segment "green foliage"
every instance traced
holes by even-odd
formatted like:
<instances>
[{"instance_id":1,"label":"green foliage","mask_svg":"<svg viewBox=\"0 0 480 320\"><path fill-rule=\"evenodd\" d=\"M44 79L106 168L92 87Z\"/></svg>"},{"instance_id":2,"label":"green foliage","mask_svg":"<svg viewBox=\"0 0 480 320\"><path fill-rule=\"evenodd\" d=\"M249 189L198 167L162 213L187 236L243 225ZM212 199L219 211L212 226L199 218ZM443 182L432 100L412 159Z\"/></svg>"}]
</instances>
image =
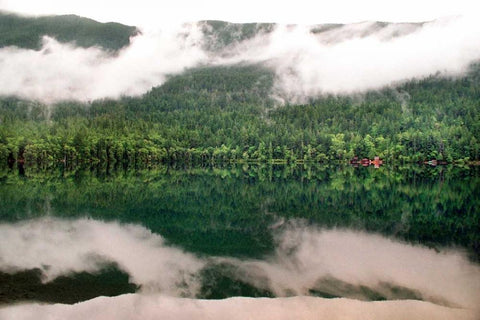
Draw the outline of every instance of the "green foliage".
<instances>
[{"instance_id":1,"label":"green foliage","mask_svg":"<svg viewBox=\"0 0 480 320\"><path fill-rule=\"evenodd\" d=\"M199 164L229 162L263 162L276 163L346 161L354 156L371 158L378 156L390 163L418 162L435 159L451 162L468 162L480 160L480 70L477 65L463 78L448 79L434 76L423 80L413 80L397 87L367 93L361 96L322 96L303 105L276 105L270 95L274 78L273 72L259 65L237 65L222 67L201 67L170 78L166 83L137 98L128 97L118 100L100 100L87 104L64 102L51 106L13 98L0 98L0 164L7 165L8 159L25 160L27 164L43 167L54 166L61 161L72 167L92 163L107 163L112 166L148 167L169 163Z\"/></svg>"},{"instance_id":2,"label":"green foliage","mask_svg":"<svg viewBox=\"0 0 480 320\"><path fill-rule=\"evenodd\" d=\"M40 17L24 17L0 12L0 47L10 46L14 46L31 49L40 49L42 44L41 41L43 36L50 36L63 43L75 43L75 45L82 47L90 47L97 46L110 51L116 51L126 46L130 43L130 38L139 32L135 27L127 26L116 23L100 23L93 20L72 15Z\"/></svg>"},{"instance_id":3,"label":"green foliage","mask_svg":"<svg viewBox=\"0 0 480 320\"><path fill-rule=\"evenodd\" d=\"M232 23L221 21L210 20L201 22L202 32L205 38L203 45L204 49L211 51L219 51L229 46L254 37L260 34L270 33L274 27L274 23Z\"/></svg>"}]
</instances>

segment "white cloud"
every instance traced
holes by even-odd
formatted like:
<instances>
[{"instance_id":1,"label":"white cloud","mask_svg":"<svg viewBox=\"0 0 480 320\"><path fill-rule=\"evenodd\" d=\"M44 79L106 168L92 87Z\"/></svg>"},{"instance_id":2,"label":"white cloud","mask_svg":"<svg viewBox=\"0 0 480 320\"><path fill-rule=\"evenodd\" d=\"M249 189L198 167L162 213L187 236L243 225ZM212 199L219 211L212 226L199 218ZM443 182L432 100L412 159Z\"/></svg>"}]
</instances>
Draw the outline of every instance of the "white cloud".
<instances>
[{"instance_id":1,"label":"white cloud","mask_svg":"<svg viewBox=\"0 0 480 320\"><path fill-rule=\"evenodd\" d=\"M195 23L155 31L152 29L133 39L133 44L115 56L110 56L95 48L85 49L63 44L47 38L41 51L12 48L0 48L0 95L15 95L47 102L69 99L85 101L107 97L117 98L123 95L139 95L164 82L167 76L201 64L228 64L241 62L254 63L263 62L272 67L277 76L275 87L282 98L295 102L324 93L350 93L379 88L409 79L426 77L439 71L446 75L454 75L463 72L471 62L479 60L480 20L463 17L432 21L423 25L403 24L380 26L370 22L346 25L315 35L310 32L311 27L278 25L274 32L231 46L216 56L204 51L201 46L203 34Z\"/></svg>"},{"instance_id":2,"label":"white cloud","mask_svg":"<svg viewBox=\"0 0 480 320\"><path fill-rule=\"evenodd\" d=\"M400 24L378 29L373 22L348 25L315 35L309 32L307 27L279 27L272 35L243 44L236 48L227 60L219 60L220 63L241 61L256 62L265 61L274 68L278 77L277 88L290 100L301 102L306 97L310 97L325 93L346 94L379 88L413 78L420 78L440 72L446 75L457 75L465 71L471 62L480 59L480 51L477 46L480 41L480 20L464 18L451 18L424 24L422 27L409 24ZM397 37L392 37L395 33L402 34Z\"/></svg>"},{"instance_id":3,"label":"white cloud","mask_svg":"<svg viewBox=\"0 0 480 320\"><path fill-rule=\"evenodd\" d=\"M43 46L41 51L28 50L9 47L0 49L0 94L7 95L16 95L27 98L49 102L72 99L84 101L107 97L117 98L122 95L138 95L144 93L152 87L163 83L167 74L177 73L205 59L205 53L198 47L199 35L194 26L189 26L188 37L180 37L177 33L186 31L182 29L170 32L154 32L139 36L133 39L132 45L124 49L116 56L111 56L96 48L83 49L59 43L52 38L45 38Z\"/></svg>"}]
</instances>

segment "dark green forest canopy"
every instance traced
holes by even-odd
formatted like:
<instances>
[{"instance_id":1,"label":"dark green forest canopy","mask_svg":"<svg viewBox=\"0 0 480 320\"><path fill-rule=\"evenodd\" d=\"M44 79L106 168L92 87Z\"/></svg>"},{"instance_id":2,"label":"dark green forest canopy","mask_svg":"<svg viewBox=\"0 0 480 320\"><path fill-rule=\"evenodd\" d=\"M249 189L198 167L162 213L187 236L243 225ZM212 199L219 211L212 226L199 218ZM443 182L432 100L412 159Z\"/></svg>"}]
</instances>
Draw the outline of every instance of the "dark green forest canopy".
<instances>
[{"instance_id":1,"label":"dark green forest canopy","mask_svg":"<svg viewBox=\"0 0 480 320\"><path fill-rule=\"evenodd\" d=\"M472 162L480 160L480 68L476 64L462 77L445 77L438 75L416 80L355 96L326 95L311 99L303 105L280 104L273 96L275 73L259 64L195 68L170 78L162 85L139 97L127 97L117 100L99 100L89 103L63 102L48 106L36 102L4 97L0 101L0 164L19 160L43 166L50 166L62 161L74 166L84 163L96 163L105 162L117 165L149 166L160 163L251 162L286 162L348 160L355 156L372 158L377 155L389 162L416 162L434 159L448 161Z\"/></svg>"},{"instance_id":2,"label":"dark green forest canopy","mask_svg":"<svg viewBox=\"0 0 480 320\"><path fill-rule=\"evenodd\" d=\"M211 51L219 51L231 45L233 45L245 40L251 39L260 34L266 34L272 32L276 25L272 23L231 23L223 21L208 20L199 22L204 37L204 41L203 45L204 49Z\"/></svg>"},{"instance_id":3,"label":"dark green forest canopy","mask_svg":"<svg viewBox=\"0 0 480 320\"><path fill-rule=\"evenodd\" d=\"M203 34L203 49L217 53L229 48L246 40L252 39L258 36L267 35L273 32L280 25L273 23L233 23L222 21L209 20L205 21L200 21L199 25ZM403 23L373 22L367 27L356 33L337 38L328 36L324 39L318 38L318 40L330 43L338 41L346 36L364 38L387 29L393 25L405 27L389 35L394 38L411 33L422 27L425 23ZM349 25L341 24L318 24L310 27L310 33L317 36L321 36L332 31L337 31ZM223 54L228 54L228 52L223 52Z\"/></svg>"},{"instance_id":4,"label":"dark green forest canopy","mask_svg":"<svg viewBox=\"0 0 480 320\"><path fill-rule=\"evenodd\" d=\"M410 33L415 31L422 27L425 23L421 22L415 23L395 23L378 21L376 22L372 22L368 28L362 29L361 33L355 35L358 37L362 38L370 36L394 25L408 27L401 31L399 30L392 34L391 37L396 37ZM343 24L319 24L321 25L314 26L311 30L312 33L318 35L334 30L338 30L347 25ZM332 41L334 39L328 39Z\"/></svg>"},{"instance_id":5,"label":"dark green forest canopy","mask_svg":"<svg viewBox=\"0 0 480 320\"><path fill-rule=\"evenodd\" d=\"M58 41L64 43L73 43L78 46L87 48L97 46L109 51L116 51L130 44L130 38L139 32L136 27L123 25L118 23L100 23L96 21L74 15L49 16L35 17L25 17L3 12L0 11L0 47L15 46L22 48L33 49L37 50L41 48L43 36L53 37Z\"/></svg>"}]
</instances>

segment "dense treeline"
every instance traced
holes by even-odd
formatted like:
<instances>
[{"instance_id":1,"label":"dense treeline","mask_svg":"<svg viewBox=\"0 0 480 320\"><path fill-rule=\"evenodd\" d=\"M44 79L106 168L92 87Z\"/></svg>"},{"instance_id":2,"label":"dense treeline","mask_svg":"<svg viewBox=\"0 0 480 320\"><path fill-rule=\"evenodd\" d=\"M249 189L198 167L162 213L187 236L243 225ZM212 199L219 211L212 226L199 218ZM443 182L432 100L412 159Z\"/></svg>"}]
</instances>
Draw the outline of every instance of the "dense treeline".
<instances>
[{"instance_id":1,"label":"dense treeline","mask_svg":"<svg viewBox=\"0 0 480 320\"><path fill-rule=\"evenodd\" d=\"M117 23L102 23L89 19L73 15L33 17L25 17L12 14L6 13L0 11L0 47L13 46L24 48L37 50L42 47L42 36L50 36L63 43L75 43L75 45L82 47L90 47L97 46L110 51L115 51L130 44L130 38L139 32L136 27L128 26Z\"/></svg>"},{"instance_id":2,"label":"dense treeline","mask_svg":"<svg viewBox=\"0 0 480 320\"><path fill-rule=\"evenodd\" d=\"M389 162L415 162L433 159L452 161L479 161L480 155L480 70L476 65L469 74L461 78L448 78L434 76L421 80L413 80L398 86L355 96L322 96L302 105L280 105L270 96L275 74L259 65L240 66L198 68L170 78L166 83L137 98L128 97L118 100L100 100L85 104L74 102L64 102L49 106L13 98L0 99L0 163L25 162L42 166L50 166L62 161L72 166L88 163L108 163L112 165L124 165L147 166L160 163L254 162L283 162L347 160L355 156L372 158L377 155Z\"/></svg>"}]
</instances>

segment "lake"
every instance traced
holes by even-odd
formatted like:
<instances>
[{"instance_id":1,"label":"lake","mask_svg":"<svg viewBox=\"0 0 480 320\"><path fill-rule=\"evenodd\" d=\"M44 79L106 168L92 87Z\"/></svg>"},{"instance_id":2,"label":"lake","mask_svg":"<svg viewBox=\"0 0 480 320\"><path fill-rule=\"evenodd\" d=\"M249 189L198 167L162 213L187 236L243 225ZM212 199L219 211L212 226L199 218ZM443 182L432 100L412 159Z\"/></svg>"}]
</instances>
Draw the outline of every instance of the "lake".
<instances>
[{"instance_id":1,"label":"lake","mask_svg":"<svg viewBox=\"0 0 480 320\"><path fill-rule=\"evenodd\" d=\"M116 312L118 304L131 311L133 300L140 299L148 311L155 300L171 306L169 316L187 315L203 317L211 313L226 316L218 310L239 309L244 318L262 308L273 308L271 315L299 317L297 303L313 315L328 309L339 314L372 309L373 318L393 314L419 318L443 315L447 318L474 318L479 315L480 283L480 168L463 166L394 166L368 167L305 165L245 165L196 168L161 167L149 170L90 168L74 171L60 169L50 171L5 169L0 172L0 315L38 315L36 308L48 308L46 313L67 317L69 312L52 303L70 304L85 301L77 306L88 308L102 307L103 312Z\"/></svg>"}]
</instances>

